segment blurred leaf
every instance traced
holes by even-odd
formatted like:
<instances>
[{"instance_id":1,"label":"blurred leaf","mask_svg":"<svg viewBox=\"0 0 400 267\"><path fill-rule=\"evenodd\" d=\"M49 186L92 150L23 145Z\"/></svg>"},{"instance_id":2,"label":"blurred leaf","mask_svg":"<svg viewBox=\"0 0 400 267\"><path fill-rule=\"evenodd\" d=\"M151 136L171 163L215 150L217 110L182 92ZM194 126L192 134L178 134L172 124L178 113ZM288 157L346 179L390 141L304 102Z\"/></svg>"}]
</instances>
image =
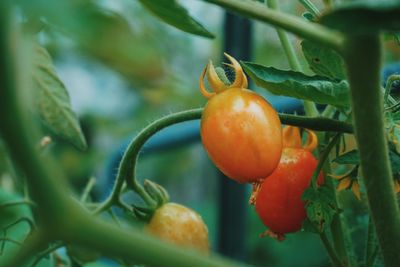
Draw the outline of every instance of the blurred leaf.
<instances>
[{"instance_id":1,"label":"blurred leaf","mask_svg":"<svg viewBox=\"0 0 400 267\"><path fill-rule=\"evenodd\" d=\"M86 22L85 26L78 29L67 29L67 35L75 40L81 49L90 56L94 57L121 74L135 85L145 87L152 87L156 85L165 77L165 72L161 57L161 52L147 34L143 36L133 32L127 20L119 14L111 11L92 6L88 6L79 12L85 13Z\"/></svg>"},{"instance_id":2,"label":"blurred leaf","mask_svg":"<svg viewBox=\"0 0 400 267\"><path fill-rule=\"evenodd\" d=\"M316 102L324 104L330 104L336 106L349 106L349 87L347 81L334 81L321 76L308 76L300 72L279 70L272 67L268 67L249 62L241 62L246 72L258 86L266 89L272 93L278 95L282 95Z\"/></svg>"},{"instance_id":3,"label":"blurred leaf","mask_svg":"<svg viewBox=\"0 0 400 267\"><path fill-rule=\"evenodd\" d=\"M59 78L53 66L51 58L46 49L38 45L35 45L34 50L34 56L33 60L34 68L32 77L35 89L35 105L42 119L49 128L58 136L70 142L78 148L82 150L86 149L87 145L76 115L71 108L69 95L63 83Z\"/></svg>"},{"instance_id":4,"label":"blurred leaf","mask_svg":"<svg viewBox=\"0 0 400 267\"><path fill-rule=\"evenodd\" d=\"M209 38L214 38L214 35L207 30L198 22L190 16L188 12L185 8L178 4L176 0L139 0L142 4L156 16L168 24L173 26L185 32L191 33L197 35Z\"/></svg>"},{"instance_id":5,"label":"blurred leaf","mask_svg":"<svg viewBox=\"0 0 400 267\"><path fill-rule=\"evenodd\" d=\"M354 1L350 1L343 4L331 12L321 17L320 22L325 25L345 32L361 34L368 33L377 33L383 30L390 31L396 31L400 30L400 2L397 0L382 0L378 1L374 0L358 0Z\"/></svg>"},{"instance_id":6,"label":"blurred leaf","mask_svg":"<svg viewBox=\"0 0 400 267\"><path fill-rule=\"evenodd\" d=\"M339 164L347 164L358 165L360 160L359 161L359 157L358 150L354 149L339 156L334 159L333 162L335 162Z\"/></svg>"},{"instance_id":7,"label":"blurred leaf","mask_svg":"<svg viewBox=\"0 0 400 267\"><path fill-rule=\"evenodd\" d=\"M344 80L346 79L345 71L344 67L344 63L342 59L338 53L331 49L327 48L306 40L303 40L301 44L304 55L312 71L318 75L325 76L333 79Z\"/></svg>"},{"instance_id":8,"label":"blurred leaf","mask_svg":"<svg viewBox=\"0 0 400 267\"><path fill-rule=\"evenodd\" d=\"M304 192L302 196L302 200L306 202L306 207L307 217L312 226L311 230L315 230L320 233L324 232L330 225L332 221L333 217L337 212L337 209L334 203L334 194L331 189L326 186L321 186L317 189L309 188ZM303 230L310 230L310 227Z\"/></svg>"}]
</instances>

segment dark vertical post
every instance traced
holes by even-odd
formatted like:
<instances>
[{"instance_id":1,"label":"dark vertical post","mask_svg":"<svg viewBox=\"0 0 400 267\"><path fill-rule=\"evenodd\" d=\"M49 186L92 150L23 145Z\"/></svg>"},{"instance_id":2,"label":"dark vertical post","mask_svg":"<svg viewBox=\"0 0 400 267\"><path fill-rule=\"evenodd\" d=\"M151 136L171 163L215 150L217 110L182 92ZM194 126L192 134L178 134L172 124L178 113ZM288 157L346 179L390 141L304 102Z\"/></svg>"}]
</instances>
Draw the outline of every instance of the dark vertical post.
<instances>
[{"instance_id":1,"label":"dark vertical post","mask_svg":"<svg viewBox=\"0 0 400 267\"><path fill-rule=\"evenodd\" d=\"M246 225L248 205L248 196L246 192L246 185L237 183L220 173L219 188L219 216L218 247L219 253L238 260L244 260L246 257ZM224 51L239 60L249 60L251 51L251 21L226 12L224 24Z\"/></svg>"}]
</instances>

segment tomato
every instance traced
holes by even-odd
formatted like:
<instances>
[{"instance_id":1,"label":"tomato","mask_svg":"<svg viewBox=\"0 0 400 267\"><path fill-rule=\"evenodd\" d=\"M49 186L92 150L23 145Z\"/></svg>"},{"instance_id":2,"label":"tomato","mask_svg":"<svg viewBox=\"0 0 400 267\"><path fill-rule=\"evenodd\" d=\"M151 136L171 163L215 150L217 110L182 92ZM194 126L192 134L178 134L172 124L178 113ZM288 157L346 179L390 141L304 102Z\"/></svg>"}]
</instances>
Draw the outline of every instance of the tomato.
<instances>
[{"instance_id":1,"label":"tomato","mask_svg":"<svg viewBox=\"0 0 400 267\"><path fill-rule=\"evenodd\" d=\"M318 163L310 151L302 148L284 148L282 154L279 164L272 174L263 181L256 196L255 207L257 213L263 222L269 229L273 233L280 237L287 233L295 232L301 229L302 224L306 216L305 204L301 199L303 193L310 185L312 176ZM318 178L318 184L323 183L323 174L321 173Z\"/></svg>"},{"instance_id":2,"label":"tomato","mask_svg":"<svg viewBox=\"0 0 400 267\"><path fill-rule=\"evenodd\" d=\"M210 99L205 107L201 120L201 139L208 154L216 166L227 176L241 183L257 181L266 177L275 169L280 159L282 148L282 140L281 123L277 113L265 99L257 94L245 88L247 81L239 64L232 58L227 56L231 61L235 74L235 80L229 85L224 84L218 77L212 64L208 65L201 78L200 87L203 94ZM214 91L213 93L206 92L202 81L208 68L208 81Z\"/></svg>"},{"instance_id":3,"label":"tomato","mask_svg":"<svg viewBox=\"0 0 400 267\"><path fill-rule=\"evenodd\" d=\"M145 229L147 232L163 240L183 247L196 249L204 253L208 253L209 249L208 229L200 216L194 211L184 206L174 203L166 203L155 211L149 223Z\"/></svg>"}]
</instances>

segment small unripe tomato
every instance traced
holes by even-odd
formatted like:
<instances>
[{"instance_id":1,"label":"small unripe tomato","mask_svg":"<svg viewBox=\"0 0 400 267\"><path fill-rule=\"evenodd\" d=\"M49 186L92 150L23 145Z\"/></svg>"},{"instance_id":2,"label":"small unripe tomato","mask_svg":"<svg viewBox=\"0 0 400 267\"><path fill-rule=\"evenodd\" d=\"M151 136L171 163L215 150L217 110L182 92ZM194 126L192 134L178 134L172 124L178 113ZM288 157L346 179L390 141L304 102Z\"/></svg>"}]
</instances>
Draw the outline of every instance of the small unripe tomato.
<instances>
[{"instance_id":1,"label":"small unripe tomato","mask_svg":"<svg viewBox=\"0 0 400 267\"><path fill-rule=\"evenodd\" d=\"M310 151L300 148L284 148L280 162L272 174L263 181L256 197L255 206L256 211L264 224L268 227L270 231L279 236L283 237L284 234L299 231L306 216L305 204L301 198L303 193L310 185L311 179L318 163ZM323 174L321 173L318 178L318 184L323 183Z\"/></svg>"},{"instance_id":2,"label":"small unripe tomato","mask_svg":"<svg viewBox=\"0 0 400 267\"><path fill-rule=\"evenodd\" d=\"M145 228L145 231L163 240L183 247L196 249L204 253L208 253L209 249L208 229L201 217L194 211L182 205L174 203L166 203L156 210L148 224Z\"/></svg>"},{"instance_id":3,"label":"small unripe tomato","mask_svg":"<svg viewBox=\"0 0 400 267\"><path fill-rule=\"evenodd\" d=\"M209 99L204 109L201 121L201 139L208 154L216 166L227 176L241 183L257 181L266 177L275 169L280 159L282 147L282 140L281 123L277 113L265 99L257 94L245 88L247 84L247 80L239 64L231 57L226 55L231 62L235 75L235 80L228 86L219 79L211 62L203 72L200 82L201 93ZM208 81L214 91L213 93L206 91L203 84L203 79L208 68Z\"/></svg>"}]
</instances>

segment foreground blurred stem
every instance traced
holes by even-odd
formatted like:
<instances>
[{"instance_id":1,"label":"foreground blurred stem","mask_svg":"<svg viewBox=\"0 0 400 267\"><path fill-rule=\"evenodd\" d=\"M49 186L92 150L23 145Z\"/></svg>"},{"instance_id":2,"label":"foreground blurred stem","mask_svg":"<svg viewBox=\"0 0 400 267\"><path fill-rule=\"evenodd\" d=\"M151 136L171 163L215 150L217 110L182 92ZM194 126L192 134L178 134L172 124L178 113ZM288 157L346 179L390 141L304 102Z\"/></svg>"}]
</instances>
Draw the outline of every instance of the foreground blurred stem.
<instances>
[{"instance_id":1,"label":"foreground blurred stem","mask_svg":"<svg viewBox=\"0 0 400 267\"><path fill-rule=\"evenodd\" d=\"M351 92L351 97L354 120L355 134L359 151L362 174L366 190L371 216L375 226L378 239L386 267L398 266L400 259L400 254L398 251L400 247L400 233L399 229L400 221L400 217L399 208L396 201L392 176L389 160L387 142L385 134L383 111L383 101L380 89L380 75L382 55L381 41L378 35L364 35L360 36L349 36L346 45L346 51L343 55L347 66L347 71Z\"/></svg>"},{"instance_id":2,"label":"foreground blurred stem","mask_svg":"<svg viewBox=\"0 0 400 267\"><path fill-rule=\"evenodd\" d=\"M302 72L302 67L297 56L293 46L289 38L287 33L282 29L278 28L276 28L277 33L280 41L284 50L290 66L292 70L300 72ZM319 113L316 107L315 103L307 100L303 100L304 109L307 116L317 116L320 114ZM277 0L267 0L267 4L270 9L274 10L279 11L279 4Z\"/></svg>"},{"instance_id":3,"label":"foreground blurred stem","mask_svg":"<svg viewBox=\"0 0 400 267\"><path fill-rule=\"evenodd\" d=\"M203 1L215 4L250 18L268 23L272 25L293 33L301 37L320 44L324 45L337 51L342 51L344 46L345 36L341 33L315 23L308 22L296 16L287 14L274 10L269 9L259 2L251 0L203 0Z\"/></svg>"}]
</instances>

